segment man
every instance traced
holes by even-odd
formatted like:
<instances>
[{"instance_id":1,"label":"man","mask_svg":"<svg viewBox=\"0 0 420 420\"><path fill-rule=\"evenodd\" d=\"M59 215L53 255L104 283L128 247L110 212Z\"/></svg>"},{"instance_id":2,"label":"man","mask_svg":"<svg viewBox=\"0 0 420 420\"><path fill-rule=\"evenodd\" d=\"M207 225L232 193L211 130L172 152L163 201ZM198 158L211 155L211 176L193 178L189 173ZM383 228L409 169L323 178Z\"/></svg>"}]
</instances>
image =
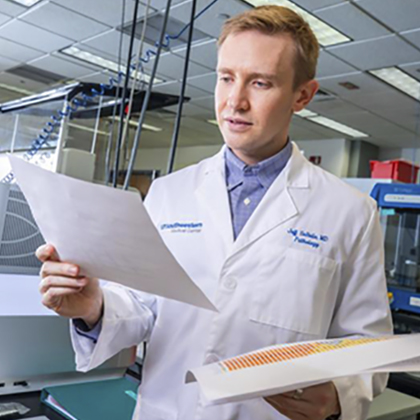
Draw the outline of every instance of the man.
<instances>
[{"instance_id":1,"label":"man","mask_svg":"<svg viewBox=\"0 0 420 420\"><path fill-rule=\"evenodd\" d=\"M145 420L234 420L273 420L287 417L293 420L337 418L341 415L343 420L365 418L372 397L383 389L387 377L382 375L351 377L281 395L212 407L206 406L196 384L184 385L185 373L191 368L274 344L332 337L391 333L391 328L383 266L382 240L375 203L331 175L309 163L287 138L293 113L302 110L316 94L318 84L314 79L319 48L315 37L308 25L294 12L283 7L267 6L251 10L228 21L219 40L218 79L216 90L216 109L218 121L226 145L219 154L196 165L154 182L145 204L166 244L190 276L221 311L214 313L113 285L100 289L97 279L78 278L78 266L61 262L52 245L39 248L38 255L43 262L41 288L44 304L64 316L75 318L72 334L78 369L85 371L97 366L122 349L148 340L148 354L144 368L144 381L140 390L142 397L134 418ZM171 230L164 227L175 222L193 222L202 227L195 232Z\"/></svg>"}]
</instances>

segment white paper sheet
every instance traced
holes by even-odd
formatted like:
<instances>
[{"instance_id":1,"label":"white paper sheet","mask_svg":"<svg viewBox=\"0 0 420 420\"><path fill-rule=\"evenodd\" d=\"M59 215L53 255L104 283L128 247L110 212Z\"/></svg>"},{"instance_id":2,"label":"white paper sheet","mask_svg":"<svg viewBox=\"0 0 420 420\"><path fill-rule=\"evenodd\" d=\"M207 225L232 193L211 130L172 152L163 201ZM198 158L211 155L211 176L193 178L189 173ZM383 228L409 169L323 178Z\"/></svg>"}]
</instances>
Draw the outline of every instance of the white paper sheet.
<instances>
[{"instance_id":1,"label":"white paper sheet","mask_svg":"<svg viewBox=\"0 0 420 420\"><path fill-rule=\"evenodd\" d=\"M200 289L191 280L167 248L144 207L139 194L90 183L45 170L14 156L9 157L15 177L31 208L34 217L46 241L55 246L62 260L72 262L80 266L82 275L95 277L119 283L132 288L207 309L216 311L215 307Z\"/></svg>"},{"instance_id":2,"label":"white paper sheet","mask_svg":"<svg viewBox=\"0 0 420 420\"><path fill-rule=\"evenodd\" d=\"M191 370L187 376L187 382L197 381L205 397L210 404L219 404L278 394L347 376L357 375L365 373L403 371L420 371L420 334L412 334L397 336L388 336L372 338L352 338L316 341L281 345L269 347L219 362Z\"/></svg>"}]
</instances>

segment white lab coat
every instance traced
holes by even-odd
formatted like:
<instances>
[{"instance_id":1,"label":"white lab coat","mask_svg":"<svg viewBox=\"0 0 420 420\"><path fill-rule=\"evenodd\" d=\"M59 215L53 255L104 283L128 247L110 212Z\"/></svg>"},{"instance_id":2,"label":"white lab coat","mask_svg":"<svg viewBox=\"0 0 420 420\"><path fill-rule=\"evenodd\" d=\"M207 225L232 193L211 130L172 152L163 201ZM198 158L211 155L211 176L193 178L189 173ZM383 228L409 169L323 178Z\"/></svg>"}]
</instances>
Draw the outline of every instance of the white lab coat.
<instances>
[{"instance_id":1,"label":"white lab coat","mask_svg":"<svg viewBox=\"0 0 420 420\"><path fill-rule=\"evenodd\" d=\"M166 244L186 271L217 307L221 313L215 313L180 303L136 292L114 285L104 288L105 308L102 331L96 345L72 331L78 369L84 371L94 368L123 348L149 340L141 399L134 418L144 420L277 420L284 418L262 399L209 407L205 405L197 384L184 384L186 372L191 368L274 344L357 334L370 335L391 333L391 325L383 265L383 243L375 202L330 174L308 162L294 144L292 156L284 170L274 182L236 240L233 237L228 195L225 183L223 150L217 155L198 164L155 181L147 198L146 205ZM386 375L366 375L335 380L344 420L364 419L373 396L382 391L386 381ZM169 229L163 225L177 223L202 223L198 229ZM309 235L315 235L323 240L312 240Z\"/></svg>"}]
</instances>

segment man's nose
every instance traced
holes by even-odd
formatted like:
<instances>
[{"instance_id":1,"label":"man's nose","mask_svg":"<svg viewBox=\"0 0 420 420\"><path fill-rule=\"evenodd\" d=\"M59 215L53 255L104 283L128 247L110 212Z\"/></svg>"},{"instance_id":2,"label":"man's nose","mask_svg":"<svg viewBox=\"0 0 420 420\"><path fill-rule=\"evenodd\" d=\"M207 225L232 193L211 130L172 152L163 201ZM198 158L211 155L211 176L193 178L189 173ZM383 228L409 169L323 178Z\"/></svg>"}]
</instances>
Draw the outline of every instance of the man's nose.
<instances>
[{"instance_id":1,"label":"man's nose","mask_svg":"<svg viewBox=\"0 0 420 420\"><path fill-rule=\"evenodd\" d=\"M247 111L249 108L249 101L247 93L245 86L239 85L241 84L237 84L231 88L228 98L228 106L234 111Z\"/></svg>"}]
</instances>

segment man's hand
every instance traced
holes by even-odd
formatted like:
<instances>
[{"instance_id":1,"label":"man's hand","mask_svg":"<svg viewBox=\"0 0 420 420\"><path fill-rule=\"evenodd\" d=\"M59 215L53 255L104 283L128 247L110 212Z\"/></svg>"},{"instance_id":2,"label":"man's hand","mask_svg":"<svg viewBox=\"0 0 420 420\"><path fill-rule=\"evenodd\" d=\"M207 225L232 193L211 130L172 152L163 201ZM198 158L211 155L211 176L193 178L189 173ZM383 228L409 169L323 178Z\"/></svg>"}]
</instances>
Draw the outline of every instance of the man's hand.
<instances>
[{"instance_id":1,"label":"man's hand","mask_svg":"<svg viewBox=\"0 0 420 420\"><path fill-rule=\"evenodd\" d=\"M331 381L327 383L306 388L300 394L295 391L268 397L264 399L275 409L292 420L323 420L333 415L337 415L341 412L338 395L335 386Z\"/></svg>"},{"instance_id":2,"label":"man's hand","mask_svg":"<svg viewBox=\"0 0 420 420\"><path fill-rule=\"evenodd\" d=\"M42 246L37 249L36 254L37 258L43 263L40 274L41 278L39 289L42 296L42 303L48 308L53 310L60 315L71 318L82 318L88 325L92 327L98 322L102 315L103 307L103 296L98 279L84 277L79 275L80 270L78 266L70 263L61 262L59 257L54 247L48 244Z\"/></svg>"}]
</instances>

